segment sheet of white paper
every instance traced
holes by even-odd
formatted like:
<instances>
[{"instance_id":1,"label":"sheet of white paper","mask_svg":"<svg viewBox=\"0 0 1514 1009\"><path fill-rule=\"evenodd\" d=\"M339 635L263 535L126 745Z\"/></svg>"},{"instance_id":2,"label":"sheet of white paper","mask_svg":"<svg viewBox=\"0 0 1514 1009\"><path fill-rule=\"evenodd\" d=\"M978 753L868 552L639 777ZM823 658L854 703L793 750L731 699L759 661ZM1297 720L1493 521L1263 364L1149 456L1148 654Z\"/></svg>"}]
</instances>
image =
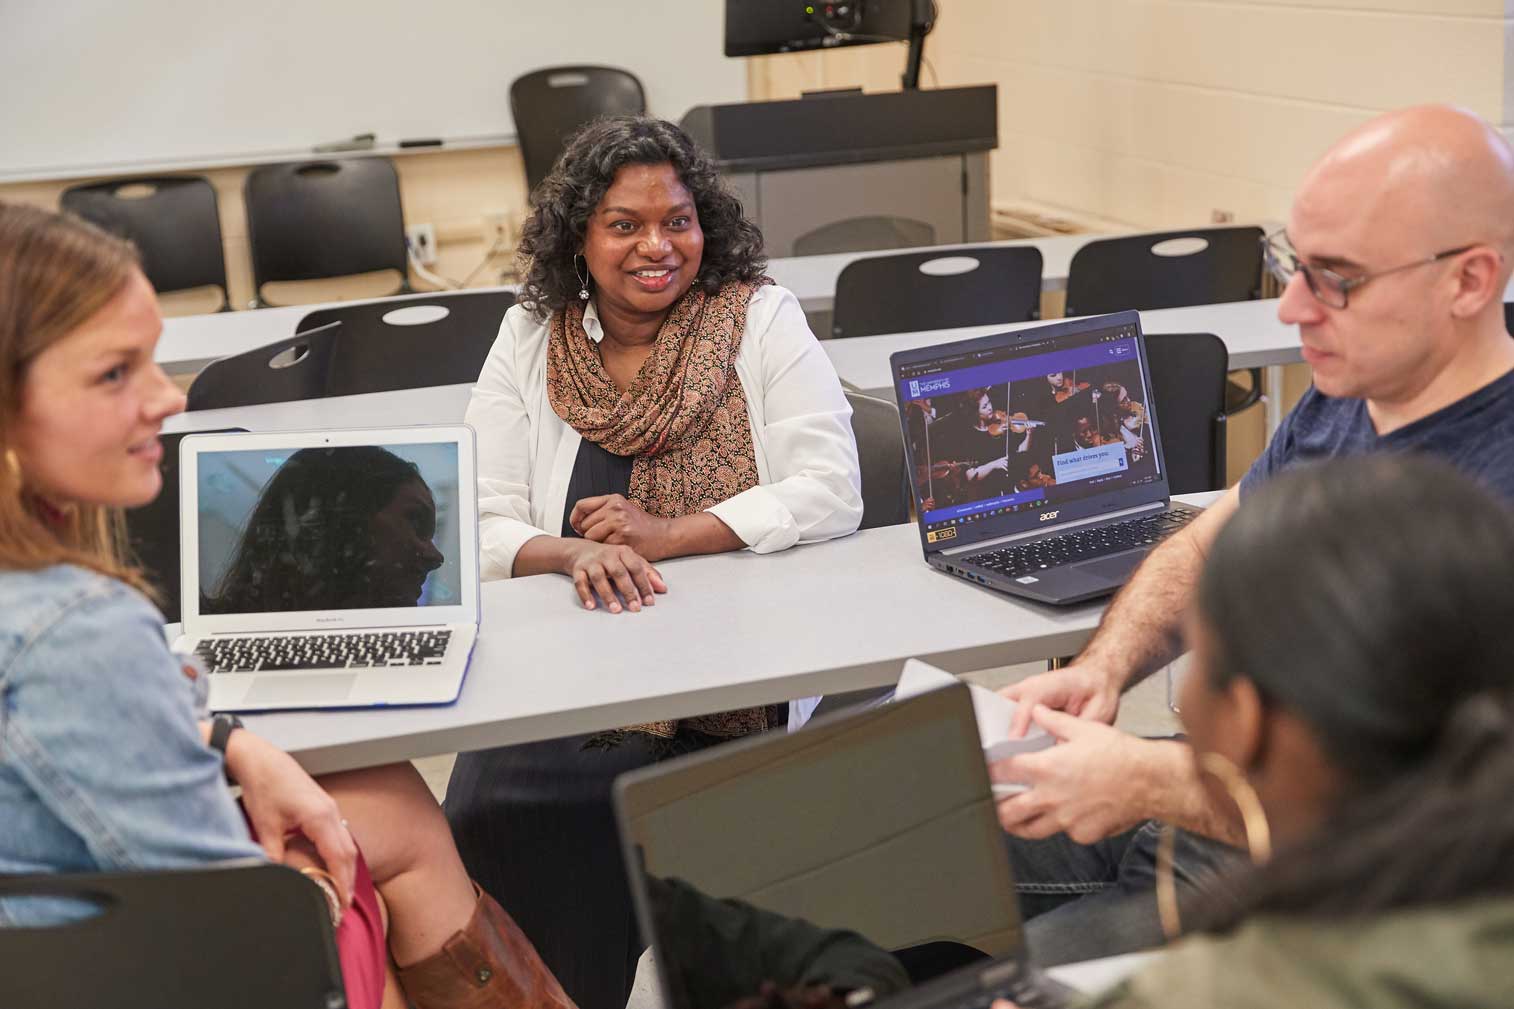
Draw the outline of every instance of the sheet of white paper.
<instances>
[{"instance_id":1,"label":"sheet of white paper","mask_svg":"<svg viewBox=\"0 0 1514 1009\"><path fill-rule=\"evenodd\" d=\"M986 764L991 764L1017 754L1038 751L1054 744L1055 739L1037 726L1032 726L1023 738L1010 738L1009 730L1016 708L1015 702L981 686L968 684ZM905 664L895 691L895 699L903 699L960 682L954 675L916 659L908 659ZM993 792L997 797L1025 790L1026 786L1009 783L994 783Z\"/></svg>"}]
</instances>

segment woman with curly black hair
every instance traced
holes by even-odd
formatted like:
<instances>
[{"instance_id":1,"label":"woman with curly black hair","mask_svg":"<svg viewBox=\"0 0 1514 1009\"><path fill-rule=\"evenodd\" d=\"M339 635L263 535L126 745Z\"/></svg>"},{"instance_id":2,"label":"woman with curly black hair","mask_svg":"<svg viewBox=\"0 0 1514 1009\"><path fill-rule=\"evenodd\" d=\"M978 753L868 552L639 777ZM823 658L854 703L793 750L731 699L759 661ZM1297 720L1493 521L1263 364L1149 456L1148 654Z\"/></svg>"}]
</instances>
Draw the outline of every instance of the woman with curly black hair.
<instances>
[{"instance_id":1,"label":"woman with curly black hair","mask_svg":"<svg viewBox=\"0 0 1514 1009\"><path fill-rule=\"evenodd\" d=\"M551 175L537 188L520 247L527 270L520 304L510 310L474 392L466 419L478 432L481 566L486 579L552 573L570 577L585 611L637 612L669 589L654 565L667 557L748 549L758 554L850 534L861 520L860 471L847 401L794 296L763 275L762 236L720 181L712 161L674 125L642 116L595 121L570 139ZM709 715L460 756L445 805L466 863L490 892L503 898L581 1009L622 1009L641 952L608 798L615 775L657 759L784 723L780 706Z\"/></svg>"}]
</instances>

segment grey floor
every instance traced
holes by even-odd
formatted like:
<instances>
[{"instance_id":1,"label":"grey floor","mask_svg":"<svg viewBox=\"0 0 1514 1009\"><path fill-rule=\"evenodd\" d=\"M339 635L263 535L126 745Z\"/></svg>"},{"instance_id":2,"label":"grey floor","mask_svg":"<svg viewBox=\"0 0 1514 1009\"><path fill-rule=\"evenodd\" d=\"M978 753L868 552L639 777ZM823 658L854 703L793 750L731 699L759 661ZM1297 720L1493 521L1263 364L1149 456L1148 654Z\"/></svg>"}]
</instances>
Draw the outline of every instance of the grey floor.
<instances>
[{"instance_id":1,"label":"grey floor","mask_svg":"<svg viewBox=\"0 0 1514 1009\"><path fill-rule=\"evenodd\" d=\"M1159 673L1131 690L1124 697L1117 723L1120 728L1138 735L1164 735L1178 731L1177 719L1168 706L1168 679L1166 673ZM1044 664L1039 662L983 670L963 675L964 680L992 688L998 688L1044 670ZM655 968L645 956L626 1009L661 1009L661 1000L656 989ZM418 760L416 764L439 801L443 798L455 754Z\"/></svg>"}]
</instances>

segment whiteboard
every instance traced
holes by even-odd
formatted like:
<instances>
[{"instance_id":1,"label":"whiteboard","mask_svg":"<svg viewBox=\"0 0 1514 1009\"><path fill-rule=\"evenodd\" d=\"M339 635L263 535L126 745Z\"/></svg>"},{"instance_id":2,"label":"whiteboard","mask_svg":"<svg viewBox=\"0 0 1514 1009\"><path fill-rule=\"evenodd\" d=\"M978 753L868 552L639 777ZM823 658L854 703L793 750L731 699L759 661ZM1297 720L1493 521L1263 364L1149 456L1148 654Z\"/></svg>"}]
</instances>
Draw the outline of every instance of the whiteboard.
<instances>
[{"instance_id":1,"label":"whiteboard","mask_svg":"<svg viewBox=\"0 0 1514 1009\"><path fill-rule=\"evenodd\" d=\"M308 152L315 145L375 132L381 149L404 139L511 142L514 132L509 106L509 85L517 76L545 66L579 63L619 66L637 74L646 89L649 112L676 121L693 105L743 101L746 97L745 61L723 57L723 3L707 0L240 0L0 0L0 179L57 177L168 166L245 162Z\"/></svg>"}]
</instances>

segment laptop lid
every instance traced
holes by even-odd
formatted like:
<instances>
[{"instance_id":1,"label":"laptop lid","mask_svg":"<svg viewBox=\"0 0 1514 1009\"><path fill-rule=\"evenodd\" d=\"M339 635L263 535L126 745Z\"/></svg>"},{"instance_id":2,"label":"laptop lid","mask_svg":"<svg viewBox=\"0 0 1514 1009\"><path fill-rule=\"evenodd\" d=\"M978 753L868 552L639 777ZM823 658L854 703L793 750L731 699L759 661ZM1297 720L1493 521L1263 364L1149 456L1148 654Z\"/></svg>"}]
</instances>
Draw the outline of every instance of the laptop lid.
<instances>
[{"instance_id":1,"label":"laptop lid","mask_svg":"<svg viewBox=\"0 0 1514 1009\"><path fill-rule=\"evenodd\" d=\"M1145 344L1136 311L1046 325L896 353L890 357L921 541L926 554L1044 528L1047 523L1079 520L1169 499L1169 486L1158 433Z\"/></svg>"},{"instance_id":2,"label":"laptop lid","mask_svg":"<svg viewBox=\"0 0 1514 1009\"><path fill-rule=\"evenodd\" d=\"M640 926L654 952L667 1009L711 1009L753 995L764 979L785 988L826 979L845 987L869 985L881 996L899 989L905 966L942 943L961 943L994 957L1023 952L1023 935L1004 838L998 823L968 689L960 684L882 707L819 717L795 733L768 734L624 774L615 783L616 813Z\"/></svg>"},{"instance_id":3,"label":"laptop lid","mask_svg":"<svg viewBox=\"0 0 1514 1009\"><path fill-rule=\"evenodd\" d=\"M479 607L475 442L470 427L446 427L187 436L180 445L182 611L186 635L477 624Z\"/></svg>"}]
</instances>

